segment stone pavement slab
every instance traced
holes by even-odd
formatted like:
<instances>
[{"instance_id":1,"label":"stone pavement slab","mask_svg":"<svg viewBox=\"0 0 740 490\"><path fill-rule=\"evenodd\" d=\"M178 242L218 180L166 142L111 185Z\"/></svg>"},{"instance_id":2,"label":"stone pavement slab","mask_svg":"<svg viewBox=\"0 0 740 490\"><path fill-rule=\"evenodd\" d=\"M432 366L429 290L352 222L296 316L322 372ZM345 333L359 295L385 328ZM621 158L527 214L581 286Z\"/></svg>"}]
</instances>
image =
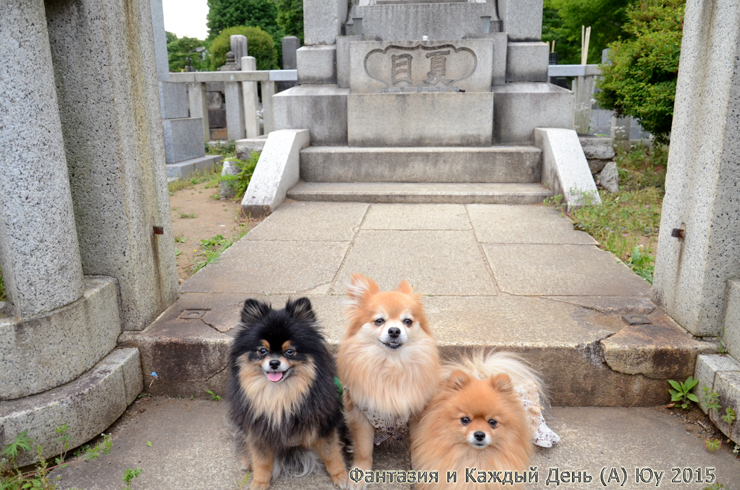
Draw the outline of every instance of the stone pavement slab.
<instances>
[{"instance_id":1,"label":"stone pavement slab","mask_svg":"<svg viewBox=\"0 0 740 490\"><path fill-rule=\"evenodd\" d=\"M498 285L503 292L520 295L605 296L649 296L650 285L630 270L612 254L592 246L578 245L546 245L514 244L510 245L484 244L484 248Z\"/></svg>"},{"instance_id":2,"label":"stone pavement slab","mask_svg":"<svg viewBox=\"0 0 740 490\"><path fill-rule=\"evenodd\" d=\"M478 240L483 243L490 243L513 244L517 243L538 244L577 244L596 245L597 243L591 236L584 232L574 230L570 219L562 215L554 208L542 206L520 206L502 205L496 206L471 204L466 206L477 235Z\"/></svg>"},{"instance_id":3,"label":"stone pavement slab","mask_svg":"<svg viewBox=\"0 0 740 490\"><path fill-rule=\"evenodd\" d=\"M361 273L375 279L383 290L396 287L401 280L407 280L417 291L431 295L495 295L496 291L488 266L472 231L421 231L391 230L387 231L361 230L357 235L332 290L333 294L343 294L353 273Z\"/></svg>"},{"instance_id":4,"label":"stone pavement slab","mask_svg":"<svg viewBox=\"0 0 740 490\"><path fill-rule=\"evenodd\" d=\"M246 240L242 239L223 253L217 263L207 266L181 285L181 292L240 293L263 294L261 293L291 294L304 293L320 286L331 283L351 242L289 241Z\"/></svg>"},{"instance_id":5,"label":"stone pavement slab","mask_svg":"<svg viewBox=\"0 0 740 490\"><path fill-rule=\"evenodd\" d=\"M323 203L292 202L284 204L271 214L270 219L266 220L247 234L245 238L249 240L283 240L306 241L349 241L353 239L357 228L361 223L369 205L361 203Z\"/></svg>"},{"instance_id":6,"label":"stone pavement slab","mask_svg":"<svg viewBox=\"0 0 740 490\"><path fill-rule=\"evenodd\" d=\"M472 228L465 205L456 204L374 204L370 209L362 225L362 229L369 230L373 229L378 230L468 230Z\"/></svg>"},{"instance_id":7,"label":"stone pavement slab","mask_svg":"<svg viewBox=\"0 0 740 490\"><path fill-rule=\"evenodd\" d=\"M635 469L650 468L664 474L659 488L703 490L707 483L696 483L697 474L705 481L709 469L728 490L737 490L740 479L740 461L725 445L713 454L704 449L702 427L658 408L551 408L547 424L561 436L561 442L552 449L537 448L530 464L537 467L538 483L526 486L530 489L555 487L546 483L551 468L567 471L585 471L595 479L589 483L561 483L558 487L585 489L604 488L598 480L602 468L618 468L619 483L612 481L607 488L642 489L655 487L655 476L649 484L635 482ZM74 462L66 468L54 471L52 476L59 476L60 489L107 490L123 487L121 478L127 468L142 468L141 475L132 482L132 489L182 490L226 490L243 488L244 475L234 455L230 434L225 422L226 402L151 397L137 401L117 423L105 432L113 434L114 448L110 454L89 462ZM273 482L272 488L284 490L312 490L333 488L322 466L315 473L304 478L283 477ZM375 450L375 468L387 470L409 469L408 451L401 447L391 448L380 447ZM685 467L691 475L691 483L670 483L676 472L677 467L683 480ZM410 489L410 484L370 485L371 489ZM622 468L626 469L627 481L622 487Z\"/></svg>"}]
</instances>

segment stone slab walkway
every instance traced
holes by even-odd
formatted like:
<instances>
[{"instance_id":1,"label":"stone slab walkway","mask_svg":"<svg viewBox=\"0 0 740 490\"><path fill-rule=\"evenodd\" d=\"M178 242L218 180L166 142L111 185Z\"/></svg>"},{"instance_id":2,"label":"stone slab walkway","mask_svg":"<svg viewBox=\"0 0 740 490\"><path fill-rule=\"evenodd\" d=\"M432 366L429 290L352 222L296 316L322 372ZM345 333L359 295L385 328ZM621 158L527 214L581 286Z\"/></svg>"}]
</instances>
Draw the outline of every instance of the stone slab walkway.
<instances>
[{"instance_id":1,"label":"stone slab walkway","mask_svg":"<svg viewBox=\"0 0 740 490\"><path fill-rule=\"evenodd\" d=\"M493 347L520 352L542 372L556 406L644 406L667 402L667 376L684 379L693 373L695 353L715 349L709 344L695 341L650 302L649 285L609 253L601 250L589 235L573 229L570 220L553 208L537 205L388 204L287 202L223 254L218 262L208 266L181 285L181 298L143 333L124 333L121 342L141 349L144 373L157 372L158 378L144 381L153 394L204 396L206 390L223 393L226 380L226 355L241 305L247 297L262 298L281 308L288 297L309 296L332 346L339 342L344 321L344 291L352 273L362 273L376 280L382 289L395 288L401 280L408 280L423 296L431 326L445 356L470 347ZM626 326L623 315L641 315L663 333L659 344L611 337ZM672 364L658 366L669 350Z\"/></svg>"},{"instance_id":2,"label":"stone slab walkway","mask_svg":"<svg viewBox=\"0 0 740 490\"><path fill-rule=\"evenodd\" d=\"M551 488L546 483L550 467L568 471L585 471L595 479L590 483L563 483L557 488L591 489L604 488L597 479L603 467L617 467L622 479L621 467L627 471L627 483L622 487L613 479L606 488L642 489L656 487L654 476L650 483L635 483L635 468L649 468L665 474L659 488L703 490L707 483L696 483L697 474L704 479L708 468L712 468L718 482L728 490L740 488L740 461L725 447L712 454L704 448L701 427L654 408L553 408L548 416L551 427L561 435L561 443L553 449L537 449L531 464L538 467L539 481L527 488ZM229 432L224 422L227 405L223 402L153 397L136 402L112 428L114 448L110 454L91 462L77 462L52 474L60 477L60 489L117 490L123 487L122 476L127 468L142 468L142 473L132 484L132 489L183 490L237 490L244 476L233 453ZM326 490L334 488L321 465L315 474L302 478L281 478L273 483L272 488L283 490ZM390 450L381 446L375 450L376 469L397 470L409 468L408 452L401 449ZM691 483L674 484L670 481L676 473L673 468L680 469L680 481L690 473ZM375 489L409 489L411 485L370 485Z\"/></svg>"}]
</instances>

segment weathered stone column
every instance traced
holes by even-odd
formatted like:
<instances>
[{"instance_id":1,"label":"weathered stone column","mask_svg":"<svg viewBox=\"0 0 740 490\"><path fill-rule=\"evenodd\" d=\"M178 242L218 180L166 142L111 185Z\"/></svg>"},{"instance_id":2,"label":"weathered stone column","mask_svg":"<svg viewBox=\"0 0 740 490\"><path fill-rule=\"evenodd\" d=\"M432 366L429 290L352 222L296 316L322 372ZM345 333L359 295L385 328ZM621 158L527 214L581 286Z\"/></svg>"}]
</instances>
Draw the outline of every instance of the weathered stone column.
<instances>
[{"instance_id":1,"label":"weathered stone column","mask_svg":"<svg viewBox=\"0 0 740 490\"><path fill-rule=\"evenodd\" d=\"M729 280L740 276L740 4L735 0L688 0L686 7L684 29L668 166L653 290L654 297L676 321L696 335L717 335L721 333Z\"/></svg>"},{"instance_id":2,"label":"weathered stone column","mask_svg":"<svg viewBox=\"0 0 740 490\"><path fill-rule=\"evenodd\" d=\"M0 67L0 194L0 264L9 300L16 314L24 318L37 316L81 299L84 290L81 264L61 126L53 75L43 0L11 0L0 4L0 52L13 56Z\"/></svg>"},{"instance_id":3,"label":"weathered stone column","mask_svg":"<svg viewBox=\"0 0 740 490\"><path fill-rule=\"evenodd\" d=\"M121 297L121 322L125 330L142 330L176 299L178 287L170 215L152 19L149 0L64 0L47 0L46 4L49 35L68 165L84 273L118 278ZM154 226L163 228L163 234L153 234Z\"/></svg>"}]
</instances>

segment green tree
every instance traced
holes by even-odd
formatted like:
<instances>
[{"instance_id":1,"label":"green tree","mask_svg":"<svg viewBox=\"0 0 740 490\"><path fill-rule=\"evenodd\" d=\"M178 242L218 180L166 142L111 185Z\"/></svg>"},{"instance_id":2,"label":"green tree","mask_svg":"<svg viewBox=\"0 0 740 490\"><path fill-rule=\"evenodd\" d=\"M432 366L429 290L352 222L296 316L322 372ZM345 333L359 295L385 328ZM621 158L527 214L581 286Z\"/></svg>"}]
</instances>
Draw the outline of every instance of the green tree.
<instances>
[{"instance_id":1,"label":"green tree","mask_svg":"<svg viewBox=\"0 0 740 490\"><path fill-rule=\"evenodd\" d=\"M601 65L603 78L598 84L601 91L595 95L600 107L614 110L618 115L635 117L646 131L651 132L659 143L668 142L671 128L680 54L685 0L641 0L628 10L628 22L624 29L631 35L630 39L617 41L609 44L611 65Z\"/></svg>"},{"instance_id":2,"label":"green tree","mask_svg":"<svg viewBox=\"0 0 740 490\"><path fill-rule=\"evenodd\" d=\"M224 29L237 26L243 26L258 27L270 34L275 39L279 41L282 37L282 31L278 25L277 20L278 10L274 0L208 0L209 12L207 16L207 25L209 29L208 40L214 40Z\"/></svg>"},{"instance_id":3,"label":"green tree","mask_svg":"<svg viewBox=\"0 0 740 490\"><path fill-rule=\"evenodd\" d=\"M543 8L543 30L542 37L543 41L555 41L555 51L558 52L559 63L570 64L580 64L581 56L581 46L582 26L592 27L589 46L588 63L601 63L601 52L610 43L629 36L628 32L624 30L624 26L627 21L627 8L639 0L545 0Z\"/></svg>"},{"instance_id":4,"label":"green tree","mask_svg":"<svg viewBox=\"0 0 740 490\"><path fill-rule=\"evenodd\" d=\"M190 57L193 68L198 71L207 71L210 64L210 58L207 48L207 42L199 39L187 37L178 38L173 34L174 40L169 41L167 45L169 66L169 70L172 72L182 71L186 69L187 63L187 58ZM205 48L197 52L197 48ZM169 38L171 33L167 33Z\"/></svg>"},{"instance_id":5,"label":"green tree","mask_svg":"<svg viewBox=\"0 0 740 490\"><path fill-rule=\"evenodd\" d=\"M277 22L285 35L294 36L298 37L302 44L304 40L303 21L303 0L277 0L278 13L277 16Z\"/></svg>"},{"instance_id":6,"label":"green tree","mask_svg":"<svg viewBox=\"0 0 740 490\"><path fill-rule=\"evenodd\" d=\"M230 35L243 35L247 37L248 41L248 49L249 55L255 57L258 70L264 70L277 69L277 50L272 37L266 32L258 27L237 26L224 29L213 41L210 48L211 54L211 70L216 70L226 62L226 53L231 50L230 43Z\"/></svg>"}]
</instances>

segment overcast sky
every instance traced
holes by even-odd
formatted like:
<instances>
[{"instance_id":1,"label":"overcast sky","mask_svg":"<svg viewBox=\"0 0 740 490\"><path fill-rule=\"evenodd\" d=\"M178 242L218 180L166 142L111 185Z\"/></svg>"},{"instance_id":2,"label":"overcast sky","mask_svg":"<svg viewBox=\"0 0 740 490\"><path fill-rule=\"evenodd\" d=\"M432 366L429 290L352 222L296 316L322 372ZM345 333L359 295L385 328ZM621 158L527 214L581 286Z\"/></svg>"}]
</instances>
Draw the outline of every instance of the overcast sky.
<instances>
[{"instance_id":1,"label":"overcast sky","mask_svg":"<svg viewBox=\"0 0 740 490\"><path fill-rule=\"evenodd\" d=\"M193 37L204 40L207 36L206 18L208 11L207 0L163 0L163 6L165 30L174 33L179 37Z\"/></svg>"}]
</instances>

